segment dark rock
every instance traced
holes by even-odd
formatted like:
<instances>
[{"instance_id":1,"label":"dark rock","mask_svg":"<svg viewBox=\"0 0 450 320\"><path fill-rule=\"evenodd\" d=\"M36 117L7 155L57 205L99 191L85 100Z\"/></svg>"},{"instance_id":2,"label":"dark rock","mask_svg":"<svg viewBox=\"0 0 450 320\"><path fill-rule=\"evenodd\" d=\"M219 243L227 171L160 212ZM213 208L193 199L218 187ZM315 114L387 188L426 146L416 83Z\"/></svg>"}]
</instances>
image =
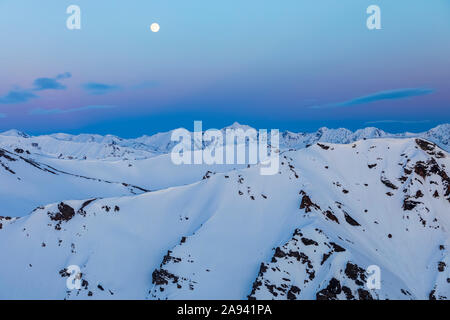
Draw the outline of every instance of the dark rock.
<instances>
[{"instance_id":1,"label":"dark rock","mask_svg":"<svg viewBox=\"0 0 450 320\"><path fill-rule=\"evenodd\" d=\"M366 279L365 270L355 264L350 263L349 261L346 266L345 273L347 277L355 281L356 285L363 286Z\"/></svg>"},{"instance_id":2,"label":"dark rock","mask_svg":"<svg viewBox=\"0 0 450 320\"><path fill-rule=\"evenodd\" d=\"M342 252L347 251L344 248L333 242L330 242L330 245L332 245L335 252Z\"/></svg>"},{"instance_id":3,"label":"dark rock","mask_svg":"<svg viewBox=\"0 0 450 320\"><path fill-rule=\"evenodd\" d=\"M305 246L313 245L318 246L318 243L315 241L311 239L305 238L301 238L301 240Z\"/></svg>"},{"instance_id":4,"label":"dark rock","mask_svg":"<svg viewBox=\"0 0 450 320\"><path fill-rule=\"evenodd\" d=\"M414 209L417 205L421 203L421 202L414 201L409 199L405 198L403 204L403 210L406 211L410 211Z\"/></svg>"},{"instance_id":5,"label":"dark rock","mask_svg":"<svg viewBox=\"0 0 450 320\"><path fill-rule=\"evenodd\" d=\"M373 300L373 298L370 293L367 290L360 288L356 291L358 291L359 299L360 300Z\"/></svg>"},{"instance_id":6,"label":"dark rock","mask_svg":"<svg viewBox=\"0 0 450 320\"><path fill-rule=\"evenodd\" d=\"M427 152L432 151L435 149L436 145L427 141L420 139L416 139L415 141L418 146L423 150Z\"/></svg>"},{"instance_id":7,"label":"dark rock","mask_svg":"<svg viewBox=\"0 0 450 320\"><path fill-rule=\"evenodd\" d=\"M320 210L320 207L316 204L312 202L308 195L304 194L301 202L300 209L305 209L306 214L307 213L312 211L311 208L313 208L317 210Z\"/></svg>"},{"instance_id":8,"label":"dark rock","mask_svg":"<svg viewBox=\"0 0 450 320\"><path fill-rule=\"evenodd\" d=\"M346 222L353 226L359 226L361 225L348 214L345 211L344 214Z\"/></svg>"},{"instance_id":9,"label":"dark rock","mask_svg":"<svg viewBox=\"0 0 450 320\"><path fill-rule=\"evenodd\" d=\"M419 198L423 197L424 195L421 190L418 190L416 193L415 197L416 199Z\"/></svg>"},{"instance_id":10,"label":"dark rock","mask_svg":"<svg viewBox=\"0 0 450 320\"><path fill-rule=\"evenodd\" d=\"M394 185L391 181L384 177L380 177L380 181L385 185L390 188L395 190L399 188L398 187Z\"/></svg>"},{"instance_id":11,"label":"dark rock","mask_svg":"<svg viewBox=\"0 0 450 320\"><path fill-rule=\"evenodd\" d=\"M338 219L331 211L327 210L326 212L325 210L325 214L327 218L339 224L339 220Z\"/></svg>"},{"instance_id":12,"label":"dark rock","mask_svg":"<svg viewBox=\"0 0 450 320\"><path fill-rule=\"evenodd\" d=\"M340 281L333 277L330 281L328 285L325 289L323 289L316 294L316 299L319 300L335 300L337 299L337 295L341 293L342 291Z\"/></svg>"},{"instance_id":13,"label":"dark rock","mask_svg":"<svg viewBox=\"0 0 450 320\"><path fill-rule=\"evenodd\" d=\"M347 300L354 300L354 296L351 290L351 289L346 286L344 286L342 287L342 291L343 291L345 295Z\"/></svg>"},{"instance_id":14,"label":"dark rock","mask_svg":"<svg viewBox=\"0 0 450 320\"><path fill-rule=\"evenodd\" d=\"M51 220L56 221L64 221L66 222L72 219L75 214L75 210L72 207L62 202L58 204L58 208L59 212L55 214L53 214L49 213L50 217Z\"/></svg>"},{"instance_id":15,"label":"dark rock","mask_svg":"<svg viewBox=\"0 0 450 320\"><path fill-rule=\"evenodd\" d=\"M324 145L320 143L317 143L317 145L321 148L325 150L327 150L331 147L330 146Z\"/></svg>"},{"instance_id":16,"label":"dark rock","mask_svg":"<svg viewBox=\"0 0 450 320\"><path fill-rule=\"evenodd\" d=\"M326 261L333 253L332 250L331 252L323 254L322 260L320 264L323 265Z\"/></svg>"},{"instance_id":17,"label":"dark rock","mask_svg":"<svg viewBox=\"0 0 450 320\"><path fill-rule=\"evenodd\" d=\"M424 179L425 179L428 174L427 170L427 166L422 162L420 161L416 163L414 167L414 172L420 176Z\"/></svg>"},{"instance_id":18,"label":"dark rock","mask_svg":"<svg viewBox=\"0 0 450 320\"><path fill-rule=\"evenodd\" d=\"M297 288L299 287L293 285L290 289L287 294L287 299L290 300L295 300L297 299L296 294L297 296L300 292L300 288Z\"/></svg>"},{"instance_id":19,"label":"dark rock","mask_svg":"<svg viewBox=\"0 0 450 320\"><path fill-rule=\"evenodd\" d=\"M173 283L178 283L179 277L172 274L166 270L162 269L158 269L160 270L155 270L152 274L152 283L158 285L167 285L169 280L172 280Z\"/></svg>"},{"instance_id":20,"label":"dark rock","mask_svg":"<svg viewBox=\"0 0 450 320\"><path fill-rule=\"evenodd\" d=\"M286 253L281 250L280 247L277 247L274 254L274 257L278 258L282 258L286 256Z\"/></svg>"}]
</instances>

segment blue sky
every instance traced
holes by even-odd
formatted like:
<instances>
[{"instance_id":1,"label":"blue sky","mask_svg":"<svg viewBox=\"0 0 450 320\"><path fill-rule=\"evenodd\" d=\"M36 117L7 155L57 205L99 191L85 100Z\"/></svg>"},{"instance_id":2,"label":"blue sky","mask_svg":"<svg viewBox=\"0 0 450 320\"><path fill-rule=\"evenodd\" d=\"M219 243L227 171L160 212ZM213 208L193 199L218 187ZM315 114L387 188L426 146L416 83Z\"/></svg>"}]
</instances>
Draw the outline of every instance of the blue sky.
<instances>
[{"instance_id":1,"label":"blue sky","mask_svg":"<svg viewBox=\"0 0 450 320\"><path fill-rule=\"evenodd\" d=\"M450 120L450 1L388 0L325 0L243 1L171 0L97 1L81 0L0 0L0 42L0 130L15 128L34 134L62 131L71 132L111 133L126 137L149 134L182 126L192 129L194 120L202 120L205 127L222 127L236 121L260 128L276 128L294 131L312 131L322 126L356 128L374 125L389 131L420 131ZM66 8L73 3L81 7L81 30L67 30L66 25ZM373 3L381 7L381 30L368 30L366 26L366 8ZM155 21L162 27L158 33L152 33L148 28Z\"/></svg>"}]
</instances>

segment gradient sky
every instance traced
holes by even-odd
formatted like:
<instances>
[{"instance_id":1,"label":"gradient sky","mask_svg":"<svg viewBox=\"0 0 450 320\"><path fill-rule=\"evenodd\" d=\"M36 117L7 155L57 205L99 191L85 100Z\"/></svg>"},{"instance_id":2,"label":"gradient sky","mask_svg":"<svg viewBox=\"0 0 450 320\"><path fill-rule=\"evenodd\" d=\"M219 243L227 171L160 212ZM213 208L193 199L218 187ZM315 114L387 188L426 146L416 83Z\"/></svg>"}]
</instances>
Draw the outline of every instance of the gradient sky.
<instances>
[{"instance_id":1,"label":"gradient sky","mask_svg":"<svg viewBox=\"0 0 450 320\"><path fill-rule=\"evenodd\" d=\"M294 131L312 131L322 126L356 128L375 126L392 132L425 130L441 123L450 122L450 0L444 0L320 0L287 0L279 1L257 0L135 0L131 1L111 0L0 0L0 131L15 128L33 134L56 132L114 134L129 138L183 126L192 130L194 120L202 120L205 128L226 126L236 121L260 128L276 128ZM366 26L366 8L373 4L380 5L382 30L368 30ZM66 8L72 4L81 6L81 30L67 30L66 25ZM162 27L158 33L152 33L148 28L155 21Z\"/></svg>"}]
</instances>

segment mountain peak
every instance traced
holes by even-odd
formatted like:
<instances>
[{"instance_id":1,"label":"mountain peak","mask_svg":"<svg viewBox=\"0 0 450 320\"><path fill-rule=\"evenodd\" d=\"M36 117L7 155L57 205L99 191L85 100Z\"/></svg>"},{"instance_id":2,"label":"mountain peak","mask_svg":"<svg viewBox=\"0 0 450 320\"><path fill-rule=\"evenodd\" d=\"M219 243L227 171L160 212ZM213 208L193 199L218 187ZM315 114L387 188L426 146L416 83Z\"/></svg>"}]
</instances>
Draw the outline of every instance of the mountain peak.
<instances>
[{"instance_id":1,"label":"mountain peak","mask_svg":"<svg viewBox=\"0 0 450 320\"><path fill-rule=\"evenodd\" d=\"M246 130L250 129L254 129L253 128L247 125L243 125L237 122L234 122L233 124L224 128L225 129L235 129L233 130L240 129Z\"/></svg>"},{"instance_id":2,"label":"mountain peak","mask_svg":"<svg viewBox=\"0 0 450 320\"><path fill-rule=\"evenodd\" d=\"M31 137L29 135L25 133L15 129L11 129L11 130L6 131L2 133L0 133L0 135L7 136L13 136L18 137L27 138Z\"/></svg>"}]
</instances>

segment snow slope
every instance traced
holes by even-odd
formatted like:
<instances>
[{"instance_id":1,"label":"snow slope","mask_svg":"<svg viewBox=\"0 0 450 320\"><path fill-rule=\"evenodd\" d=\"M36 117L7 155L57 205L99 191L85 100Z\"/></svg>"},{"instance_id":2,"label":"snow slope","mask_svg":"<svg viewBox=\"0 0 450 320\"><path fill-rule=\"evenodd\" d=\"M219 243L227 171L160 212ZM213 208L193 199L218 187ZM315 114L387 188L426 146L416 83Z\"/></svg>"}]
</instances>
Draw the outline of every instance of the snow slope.
<instances>
[{"instance_id":1,"label":"snow slope","mask_svg":"<svg viewBox=\"0 0 450 320\"><path fill-rule=\"evenodd\" d=\"M3 205L0 209L0 215L16 217L26 215L38 206L69 199L80 199L119 196L135 194L189 184L201 180L206 176L219 172L225 172L245 167L247 165L174 165L169 155L165 154L147 159L137 160L71 160L55 159L23 153L16 154L0 148L0 201Z\"/></svg>"},{"instance_id":2,"label":"snow slope","mask_svg":"<svg viewBox=\"0 0 450 320\"><path fill-rule=\"evenodd\" d=\"M321 143L296 151L287 151L282 154L280 173L272 176L260 176L258 167L207 175L204 179L189 185L170 188L138 195L85 201L66 201L45 206L22 218L0 220L0 251L9 261L0 265L0 298L75 299L302 299L446 299L450 297L449 255L450 201L449 154L421 139L391 139L381 138L340 145ZM83 283L80 290L68 291L66 287L68 265L80 265ZM369 290L364 286L368 276L365 270L370 265L380 266L382 279L380 290Z\"/></svg>"},{"instance_id":3,"label":"snow slope","mask_svg":"<svg viewBox=\"0 0 450 320\"><path fill-rule=\"evenodd\" d=\"M135 160L116 160L112 161L94 160L72 160L50 159L41 159L46 163L61 170L89 176L94 176L101 179L113 181L125 181L131 184L139 186L152 191L177 186L189 184L201 180L209 172L225 172L245 167L245 165L209 165L205 164L193 165L184 164L176 165L172 162L170 154L164 154L147 159Z\"/></svg>"},{"instance_id":4,"label":"snow slope","mask_svg":"<svg viewBox=\"0 0 450 320\"><path fill-rule=\"evenodd\" d=\"M104 180L78 173L64 171L31 159L25 154L16 154L0 148L0 215L7 216L22 216L29 213L38 206L67 199L84 199L90 197L105 197L129 195L142 193L148 190L132 185L120 180Z\"/></svg>"}]
</instances>

